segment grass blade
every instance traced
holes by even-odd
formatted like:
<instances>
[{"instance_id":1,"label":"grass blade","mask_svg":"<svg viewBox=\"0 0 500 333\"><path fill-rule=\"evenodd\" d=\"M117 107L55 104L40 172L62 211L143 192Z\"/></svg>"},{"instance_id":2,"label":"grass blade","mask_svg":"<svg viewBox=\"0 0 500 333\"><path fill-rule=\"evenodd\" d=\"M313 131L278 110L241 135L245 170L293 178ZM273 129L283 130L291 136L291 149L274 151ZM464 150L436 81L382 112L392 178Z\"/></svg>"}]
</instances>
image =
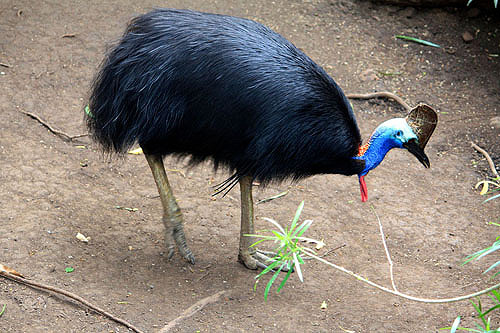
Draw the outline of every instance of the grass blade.
<instances>
[{"instance_id":1,"label":"grass blade","mask_svg":"<svg viewBox=\"0 0 500 333\"><path fill-rule=\"evenodd\" d=\"M498 304L494 306L489 309L483 313L482 312L482 317L483 317L492 311L496 309L500 308L500 304Z\"/></svg>"},{"instance_id":2,"label":"grass blade","mask_svg":"<svg viewBox=\"0 0 500 333\"><path fill-rule=\"evenodd\" d=\"M300 266L300 263L295 252L293 254L293 258L295 269L296 267L297 274L301 282L303 282L303 277Z\"/></svg>"},{"instance_id":3,"label":"grass blade","mask_svg":"<svg viewBox=\"0 0 500 333\"><path fill-rule=\"evenodd\" d=\"M271 223L277 227L283 234L286 234L285 230L282 227L279 223L274 220L269 218L263 217L263 219Z\"/></svg>"},{"instance_id":4,"label":"grass blade","mask_svg":"<svg viewBox=\"0 0 500 333\"><path fill-rule=\"evenodd\" d=\"M4 304L1 311L0 312L0 318L2 316L5 311L7 304Z\"/></svg>"},{"instance_id":5,"label":"grass blade","mask_svg":"<svg viewBox=\"0 0 500 333\"><path fill-rule=\"evenodd\" d=\"M455 320L451 328L450 333L455 333L457 329L460 322L461 318L459 315Z\"/></svg>"},{"instance_id":6,"label":"grass blade","mask_svg":"<svg viewBox=\"0 0 500 333\"><path fill-rule=\"evenodd\" d=\"M500 261L497 262L489 267L484 273L486 273L491 270L493 269L499 265L500 265Z\"/></svg>"},{"instance_id":7,"label":"grass blade","mask_svg":"<svg viewBox=\"0 0 500 333\"><path fill-rule=\"evenodd\" d=\"M280 264L280 261L274 261L268 266L259 274L255 277L255 279L259 279L262 276L270 271L279 264Z\"/></svg>"},{"instance_id":8,"label":"grass blade","mask_svg":"<svg viewBox=\"0 0 500 333\"><path fill-rule=\"evenodd\" d=\"M311 220L305 220L301 225L296 231L293 236L295 237L299 237L303 234L304 234L306 230L310 227L313 221Z\"/></svg>"},{"instance_id":9,"label":"grass blade","mask_svg":"<svg viewBox=\"0 0 500 333\"><path fill-rule=\"evenodd\" d=\"M280 291L284 286L286 282L290 276L293 271L294 265L295 264L292 264L287 273L285 277L281 283L277 290L277 293L281 292Z\"/></svg>"},{"instance_id":10,"label":"grass blade","mask_svg":"<svg viewBox=\"0 0 500 333\"><path fill-rule=\"evenodd\" d=\"M271 278L266 286L264 296L265 301L267 301L267 297L270 289L272 285L278 276L285 264L282 264L280 267L274 274Z\"/></svg>"},{"instance_id":11,"label":"grass blade","mask_svg":"<svg viewBox=\"0 0 500 333\"><path fill-rule=\"evenodd\" d=\"M299 205L297 209L293 220L292 223L290 230L292 231L294 230L298 220L300 216L304 206L304 201L302 201Z\"/></svg>"},{"instance_id":12,"label":"grass blade","mask_svg":"<svg viewBox=\"0 0 500 333\"><path fill-rule=\"evenodd\" d=\"M442 47L439 45L428 41L413 37L400 35L396 35L396 39L397 38L410 41L424 45L438 48Z\"/></svg>"},{"instance_id":13,"label":"grass blade","mask_svg":"<svg viewBox=\"0 0 500 333\"><path fill-rule=\"evenodd\" d=\"M500 197L500 194L498 194L489 198L482 202L485 203L489 201Z\"/></svg>"}]
</instances>

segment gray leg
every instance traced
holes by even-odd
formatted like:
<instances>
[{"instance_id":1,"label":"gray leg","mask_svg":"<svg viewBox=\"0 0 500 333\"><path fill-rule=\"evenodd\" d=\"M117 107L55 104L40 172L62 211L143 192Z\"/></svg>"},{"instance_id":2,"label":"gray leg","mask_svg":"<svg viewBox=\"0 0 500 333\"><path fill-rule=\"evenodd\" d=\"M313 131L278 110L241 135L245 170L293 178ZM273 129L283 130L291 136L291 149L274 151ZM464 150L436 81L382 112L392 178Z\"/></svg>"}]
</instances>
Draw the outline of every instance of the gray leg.
<instances>
[{"instance_id":1,"label":"gray leg","mask_svg":"<svg viewBox=\"0 0 500 333\"><path fill-rule=\"evenodd\" d=\"M169 184L163 163L163 158L159 155L144 154L151 169L154 179L156 183L163 207L163 222L165 226L165 237L167 249L167 256L169 259L173 256L176 245L182 257L192 264L195 264L195 259L191 251L187 245L182 223L183 223L182 213L177 203Z\"/></svg>"},{"instance_id":2,"label":"gray leg","mask_svg":"<svg viewBox=\"0 0 500 333\"><path fill-rule=\"evenodd\" d=\"M245 176L240 178L239 183L240 183L241 201L241 219L240 240L238 260L242 263L249 269L266 268L269 263L273 261L270 257L266 256L262 251L249 247L256 241L255 237L243 236L246 234L255 234L253 208L252 185L252 177ZM271 253L273 257L275 255Z\"/></svg>"}]
</instances>

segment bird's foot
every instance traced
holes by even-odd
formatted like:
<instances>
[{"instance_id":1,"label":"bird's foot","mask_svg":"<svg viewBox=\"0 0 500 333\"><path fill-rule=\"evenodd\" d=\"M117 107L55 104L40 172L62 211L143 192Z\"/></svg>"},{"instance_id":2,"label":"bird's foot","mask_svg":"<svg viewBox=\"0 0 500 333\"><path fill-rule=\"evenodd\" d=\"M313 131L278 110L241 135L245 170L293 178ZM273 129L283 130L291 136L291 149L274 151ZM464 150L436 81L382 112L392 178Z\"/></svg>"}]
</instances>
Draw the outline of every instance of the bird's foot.
<instances>
[{"instance_id":1,"label":"bird's foot","mask_svg":"<svg viewBox=\"0 0 500 333\"><path fill-rule=\"evenodd\" d=\"M273 259L276 255L276 253L267 251L257 250L253 252L247 251L249 250L244 251L240 250L238 260L248 268L254 270L259 268L264 269L268 267L272 263L277 260ZM281 271L288 272L289 268L287 264Z\"/></svg>"},{"instance_id":2,"label":"bird's foot","mask_svg":"<svg viewBox=\"0 0 500 333\"><path fill-rule=\"evenodd\" d=\"M190 249L187 244L185 235L183 229L182 224L177 224L177 225L166 229L166 237L167 258L171 259L175 251L175 247L177 247L181 256L187 261L192 264L195 264L195 257Z\"/></svg>"}]
</instances>

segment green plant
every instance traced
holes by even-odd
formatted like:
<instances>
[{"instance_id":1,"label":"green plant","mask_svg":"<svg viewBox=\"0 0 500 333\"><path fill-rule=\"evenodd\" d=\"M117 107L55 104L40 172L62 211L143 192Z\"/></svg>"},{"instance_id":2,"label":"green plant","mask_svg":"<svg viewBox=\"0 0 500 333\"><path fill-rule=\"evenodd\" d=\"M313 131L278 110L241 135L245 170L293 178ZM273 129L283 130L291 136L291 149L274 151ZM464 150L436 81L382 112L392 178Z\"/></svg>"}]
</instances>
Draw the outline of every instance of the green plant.
<instances>
[{"instance_id":1,"label":"green plant","mask_svg":"<svg viewBox=\"0 0 500 333\"><path fill-rule=\"evenodd\" d=\"M497 8L498 2L498 0L493 0L493 1L495 8ZM471 5L469 4L472 3L473 0L468 0L467 5L467 6Z\"/></svg>"},{"instance_id":2,"label":"green plant","mask_svg":"<svg viewBox=\"0 0 500 333\"><path fill-rule=\"evenodd\" d=\"M322 244L322 242L302 236L305 232L312 224L312 220L306 220L299 225L297 224L304 206L303 200L298 207L289 230L287 227L283 228L279 223L274 220L267 218L263 218L267 221L273 224L278 230L263 230L257 231L260 233L265 232L273 234L271 235L252 234L244 235L261 238L250 247L253 247L265 241L271 241L278 245L274 249L276 255L271 259L271 263L261 273L256 276L256 281L254 285L254 290L262 277L268 273L273 272L272 276L265 287L264 297L267 301L268 294L273 284L276 280L281 272L287 268L288 271L277 289L277 293L282 289L293 271L296 272L301 282L303 282L303 277L300 265L304 263L302 256L305 249L314 253L312 249L300 245L299 242L304 241L310 243Z\"/></svg>"},{"instance_id":3,"label":"green plant","mask_svg":"<svg viewBox=\"0 0 500 333\"><path fill-rule=\"evenodd\" d=\"M477 298L477 304L472 301L471 302L474 308L482 322L483 326L475 322L476 329L461 327L459 327L461 317L459 316L456 318L452 326L453 327L446 327L441 329L450 329L450 333L453 333L457 330L462 330L471 332L486 333L500 333L500 328L494 329L491 326L491 322L490 317L485 317L491 312L495 310L500 309L500 294L498 290L493 290L489 295L492 300L494 305L487 309L483 309L480 298Z\"/></svg>"},{"instance_id":4,"label":"green plant","mask_svg":"<svg viewBox=\"0 0 500 333\"><path fill-rule=\"evenodd\" d=\"M475 323L477 329L458 327L461 317L459 316L456 318L453 325L443 329L450 329L450 332L453 333L457 330L463 330L473 332L487 333L494 332L500 333L500 328L496 329L492 329L491 326L490 317L485 317L493 311L498 311L500 308L500 289L491 291L489 295L492 300L494 305L484 310L480 298L477 296L477 304L472 301L471 302L481 321L483 326L481 326L477 323ZM485 256L497 251L500 250L500 236L498 236L493 244L468 256L462 265L466 264L474 260L479 260ZM491 180L485 180L475 184L477 189L481 184L483 187L480 194L483 195L491 194L500 190L500 178L498 177ZM492 271L500 265L500 259L483 272L483 274ZM483 204L489 201L500 197L500 194L496 194L485 200ZM491 276L493 278L500 274L499 270ZM493 185L495 187L493 190L489 191L489 185ZM500 227L498 223L491 222L489 223Z\"/></svg>"}]
</instances>

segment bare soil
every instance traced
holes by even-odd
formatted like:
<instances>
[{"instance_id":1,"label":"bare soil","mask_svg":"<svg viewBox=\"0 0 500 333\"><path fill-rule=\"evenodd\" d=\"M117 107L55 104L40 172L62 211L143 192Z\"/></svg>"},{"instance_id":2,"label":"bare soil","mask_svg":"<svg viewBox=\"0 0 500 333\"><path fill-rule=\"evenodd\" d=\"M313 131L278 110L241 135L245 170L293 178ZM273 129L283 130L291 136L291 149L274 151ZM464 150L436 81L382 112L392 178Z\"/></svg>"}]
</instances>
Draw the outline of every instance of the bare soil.
<instances>
[{"instance_id":1,"label":"bare soil","mask_svg":"<svg viewBox=\"0 0 500 333\"><path fill-rule=\"evenodd\" d=\"M170 179L184 213L186 234L198 262L192 267L177 255L169 262L164 255L160 200L144 156L134 155L110 159L103 157L95 144L85 137L76 142L65 142L19 111L34 112L56 128L73 135L86 132L82 120L90 82L107 48L120 36L129 19L156 6L186 8L252 18L268 25L288 38L327 70L347 93L389 90L400 95L412 105L424 100L440 112L440 123L427 149L433 168L426 170L406 151L392 151L380 167L368 175L369 203L360 203L357 178L334 175L315 176L295 184L276 184L255 191L256 201L289 189L287 196L256 206L257 227L268 227L262 216L288 223L300 201L305 200L303 217L314 221L308 235L328 243L322 252L346 244L325 258L389 287L388 266L380 240L377 221L369 206L373 204L385 228L387 243L394 259L396 284L400 290L421 297L447 297L474 292L491 283L482 273L495 258L460 267L465 256L494 242L499 230L485 223L499 219L500 199L486 204L473 186L490 173L484 158L470 147L471 140L488 150L500 165L500 129L492 125L491 118L500 116L499 20L492 11L471 15L467 9L409 9L351 0L267 1L196 0L148 1L111 1L1 0L0 5L0 215L0 262L35 280L72 291L149 332L159 330L198 300L226 289L226 296L176 325L174 332L266 332L281 331L322 332L431 332L451 324L456 316L462 314L465 326L472 326L474 310L468 302L431 305L412 302L378 291L350 277L312 261L306 263L304 284L294 275L283 291L264 302L262 283L253 291L255 271L249 271L237 262L239 223L239 193L237 188L223 198L211 198L211 186L228 176L223 172L214 174L209 164L190 169L181 161L167 159L166 164L170 170ZM127 329L64 298L0 279L0 306L7 304L0 321L0 332L123 332ZM401 107L391 101L352 101L364 138L382 121L405 113ZM394 39L399 34L422 38L444 46L438 49ZM463 32L469 31L475 39L468 44L461 40ZM90 238L89 243L82 243L74 236L79 232ZM500 318L492 317L494 328L500 326ZM138 208L133 213L115 206ZM65 267L74 267L73 273L65 273ZM328 307L321 310L323 300Z\"/></svg>"}]
</instances>

